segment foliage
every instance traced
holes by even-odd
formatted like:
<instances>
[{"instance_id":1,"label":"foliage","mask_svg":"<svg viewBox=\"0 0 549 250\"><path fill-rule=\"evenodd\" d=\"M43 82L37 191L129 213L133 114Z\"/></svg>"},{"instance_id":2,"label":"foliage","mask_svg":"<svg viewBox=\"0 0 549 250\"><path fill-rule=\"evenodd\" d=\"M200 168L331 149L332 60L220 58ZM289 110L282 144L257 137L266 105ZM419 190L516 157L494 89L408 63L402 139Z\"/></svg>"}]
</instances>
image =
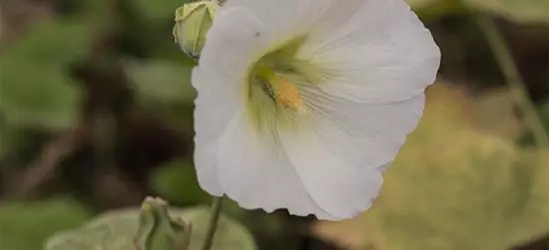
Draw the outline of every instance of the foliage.
<instances>
[{"instance_id":1,"label":"foliage","mask_svg":"<svg viewBox=\"0 0 549 250\"><path fill-rule=\"evenodd\" d=\"M192 104L195 96L195 92L190 82L191 69L183 65L165 60L149 60L145 62L128 61L124 64L126 72L135 84L135 89L141 102L145 105L184 105Z\"/></svg>"},{"instance_id":2,"label":"foliage","mask_svg":"<svg viewBox=\"0 0 549 250\"><path fill-rule=\"evenodd\" d=\"M405 0L421 17L429 19L434 19L457 14L463 14L467 13L471 10L489 12L513 21L524 23L542 23L549 24L549 2L544 0Z\"/></svg>"},{"instance_id":3,"label":"foliage","mask_svg":"<svg viewBox=\"0 0 549 250\"><path fill-rule=\"evenodd\" d=\"M453 250L466 249L475 250L496 249L503 250L546 233L549 229L549 194L549 170L545 164L549 159L549 151L521 149L510 141L477 131L469 120L468 102L461 95L441 86L437 86L428 92L428 101L425 116L418 128L410 137L396 160L386 173L386 180L381 194L371 210L352 222L320 224L317 229L323 235L357 247L373 245L378 249L422 249ZM373 231L375 236L369 239L365 237L352 238L336 232L341 230L360 231L363 235Z\"/></svg>"},{"instance_id":4,"label":"foliage","mask_svg":"<svg viewBox=\"0 0 549 250\"><path fill-rule=\"evenodd\" d=\"M152 183L151 185L154 190L163 197L175 203L187 205L192 205L208 203L210 200L209 196L201 189L197 181L194 166L185 161L178 160L170 163L158 169L158 170L152 177Z\"/></svg>"},{"instance_id":5,"label":"foliage","mask_svg":"<svg viewBox=\"0 0 549 250\"><path fill-rule=\"evenodd\" d=\"M89 222L79 229L61 233L51 238L46 246L46 250L59 250L70 249L93 250L98 249L135 250L136 243L141 245L141 241L147 242L147 246L153 243L149 241L162 242L162 237L182 237L177 232L177 227L190 227L190 245L188 250L200 250L204 241L209 223L210 214L208 207L200 207L184 209L169 208L169 214L161 214L151 215L156 210L167 209L167 207L161 208L157 203L146 201L141 209L129 209L109 212L99 216ZM213 250L255 250L254 240L247 230L232 219L222 216L214 240ZM147 229L151 222L151 230L156 231L156 238L151 238L147 235L143 236L140 232ZM173 233L162 227L162 223L168 223L168 226L173 228ZM172 250L177 248L163 247L153 249ZM179 226L169 226L177 222ZM149 221L145 220L150 215Z\"/></svg>"},{"instance_id":6,"label":"foliage","mask_svg":"<svg viewBox=\"0 0 549 250\"><path fill-rule=\"evenodd\" d=\"M78 115L80 95L79 89L72 78L65 71L70 64L85 55L87 44L90 38L88 28L79 22L63 20L54 20L36 24L29 28L26 34L2 56L1 61L0 74L2 78L0 82L0 112L8 123L25 126L53 128L65 128L73 125Z\"/></svg>"},{"instance_id":7,"label":"foliage","mask_svg":"<svg viewBox=\"0 0 549 250\"><path fill-rule=\"evenodd\" d=\"M540 105L537 111L541 121L546 130L549 131L549 102L544 104ZM524 145L534 145L535 143L534 135L531 133L526 133L520 138L520 142Z\"/></svg>"},{"instance_id":8,"label":"foliage","mask_svg":"<svg viewBox=\"0 0 549 250\"><path fill-rule=\"evenodd\" d=\"M412 8L421 18L429 20L434 19L438 19L447 16L452 16L450 15L465 13L466 9L460 0L405 0Z\"/></svg>"},{"instance_id":9,"label":"foliage","mask_svg":"<svg viewBox=\"0 0 549 250\"><path fill-rule=\"evenodd\" d=\"M478 9L491 12L514 21L533 23L544 23L549 24L549 2L544 0L463 0L469 5Z\"/></svg>"},{"instance_id":10,"label":"foliage","mask_svg":"<svg viewBox=\"0 0 549 250\"><path fill-rule=\"evenodd\" d=\"M146 0L138 0L137 4L143 15L149 22L157 23L163 21L173 21L173 18L175 9L188 2L191 0L163 0L161 4L158 4L158 2ZM171 22L170 25L174 25Z\"/></svg>"},{"instance_id":11,"label":"foliage","mask_svg":"<svg viewBox=\"0 0 549 250\"><path fill-rule=\"evenodd\" d=\"M86 210L80 205L69 199L64 199L59 198L55 199L32 202L16 203L0 204L0 245L1 249L17 250L37 250L42 249L42 245L45 240L53 234L61 230L65 230L69 228L77 226L87 220L89 216Z\"/></svg>"}]
</instances>

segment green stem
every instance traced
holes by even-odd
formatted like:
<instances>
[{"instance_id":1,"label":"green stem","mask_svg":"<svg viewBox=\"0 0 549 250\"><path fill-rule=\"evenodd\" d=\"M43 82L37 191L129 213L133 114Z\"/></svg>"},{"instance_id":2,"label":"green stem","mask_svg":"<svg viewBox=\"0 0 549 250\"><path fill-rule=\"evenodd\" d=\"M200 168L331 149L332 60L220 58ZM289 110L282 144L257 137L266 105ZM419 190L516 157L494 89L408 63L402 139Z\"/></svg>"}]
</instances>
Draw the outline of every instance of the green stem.
<instances>
[{"instance_id":1,"label":"green stem","mask_svg":"<svg viewBox=\"0 0 549 250\"><path fill-rule=\"evenodd\" d=\"M211 215L208 229L205 240L203 245L202 250L210 250L212 247L214 240L214 238L221 212L222 205L224 197L222 196L220 197L214 197L213 200L211 210Z\"/></svg>"},{"instance_id":2,"label":"green stem","mask_svg":"<svg viewBox=\"0 0 549 250\"><path fill-rule=\"evenodd\" d=\"M537 114L536 109L529 96L524 81L521 76L507 43L495 24L492 18L483 14L477 14L476 20L480 28L483 32L488 43L501 70L505 77L517 104L522 111L525 117L525 121L534 135L537 143L540 147L549 148L549 136L545 130L543 124Z\"/></svg>"}]
</instances>

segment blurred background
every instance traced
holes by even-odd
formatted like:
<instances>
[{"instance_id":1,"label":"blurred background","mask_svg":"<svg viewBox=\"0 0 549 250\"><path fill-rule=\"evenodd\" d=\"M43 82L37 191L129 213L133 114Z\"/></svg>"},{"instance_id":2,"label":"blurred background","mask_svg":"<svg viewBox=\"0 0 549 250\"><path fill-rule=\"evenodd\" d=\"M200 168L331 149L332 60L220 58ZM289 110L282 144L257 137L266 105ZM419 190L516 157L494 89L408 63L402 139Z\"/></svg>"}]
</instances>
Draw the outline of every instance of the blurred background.
<instances>
[{"instance_id":1,"label":"blurred background","mask_svg":"<svg viewBox=\"0 0 549 250\"><path fill-rule=\"evenodd\" d=\"M137 206L149 195L162 197L173 206L187 208L210 203L210 198L198 187L192 162L193 134L192 118L194 91L189 82L189 75L194 62L182 53L172 37L173 11L187 0L0 0L0 250L41 250L46 239L59 232L77 227L95 216L108 210ZM384 186L372 209L355 219L336 223L289 216L283 210L273 214L242 210L229 201L223 211L245 227L253 237L258 249L265 250L356 250L549 250L549 67L549 0L408 0L410 4L433 34L442 51L443 59L437 83L427 91L427 107L423 119L385 175Z\"/></svg>"}]
</instances>

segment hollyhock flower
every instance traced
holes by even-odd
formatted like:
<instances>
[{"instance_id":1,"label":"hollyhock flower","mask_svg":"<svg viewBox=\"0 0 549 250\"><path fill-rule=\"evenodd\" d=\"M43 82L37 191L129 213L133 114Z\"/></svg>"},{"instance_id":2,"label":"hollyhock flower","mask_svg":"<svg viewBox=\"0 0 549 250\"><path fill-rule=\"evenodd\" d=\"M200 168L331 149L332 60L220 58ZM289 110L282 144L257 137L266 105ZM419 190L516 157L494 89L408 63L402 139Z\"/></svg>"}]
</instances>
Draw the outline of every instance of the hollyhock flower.
<instances>
[{"instance_id":1,"label":"hollyhock flower","mask_svg":"<svg viewBox=\"0 0 549 250\"><path fill-rule=\"evenodd\" d=\"M252 209L261 208L269 212L282 207L297 215L315 214L319 219L339 220L353 217L368 209L377 196L382 185L382 168L392 162L408 134L415 128L422 114L425 88L434 82L440 59L440 53L430 33L403 0L229 0L218 12L208 32L198 65L192 72L192 82L198 93L195 114L195 162L200 186L214 196L226 195L245 208Z\"/></svg>"}]
</instances>

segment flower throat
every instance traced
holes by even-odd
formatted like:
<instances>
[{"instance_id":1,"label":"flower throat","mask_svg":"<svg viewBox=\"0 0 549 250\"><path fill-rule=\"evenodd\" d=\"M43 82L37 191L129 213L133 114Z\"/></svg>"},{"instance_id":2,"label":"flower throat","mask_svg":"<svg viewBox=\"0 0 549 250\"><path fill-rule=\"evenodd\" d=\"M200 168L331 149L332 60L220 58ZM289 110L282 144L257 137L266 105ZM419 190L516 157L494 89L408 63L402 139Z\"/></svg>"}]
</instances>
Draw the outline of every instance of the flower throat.
<instances>
[{"instance_id":1,"label":"flower throat","mask_svg":"<svg viewBox=\"0 0 549 250\"><path fill-rule=\"evenodd\" d=\"M306 36L300 36L284 44L271 52L267 53L256 62L250 73L249 78L250 88L258 87L275 102L274 105L280 105L285 108L297 111L302 109L303 102L299 91L294 82L290 79L290 75L298 75L294 66L293 67L295 55L305 40Z\"/></svg>"}]
</instances>

